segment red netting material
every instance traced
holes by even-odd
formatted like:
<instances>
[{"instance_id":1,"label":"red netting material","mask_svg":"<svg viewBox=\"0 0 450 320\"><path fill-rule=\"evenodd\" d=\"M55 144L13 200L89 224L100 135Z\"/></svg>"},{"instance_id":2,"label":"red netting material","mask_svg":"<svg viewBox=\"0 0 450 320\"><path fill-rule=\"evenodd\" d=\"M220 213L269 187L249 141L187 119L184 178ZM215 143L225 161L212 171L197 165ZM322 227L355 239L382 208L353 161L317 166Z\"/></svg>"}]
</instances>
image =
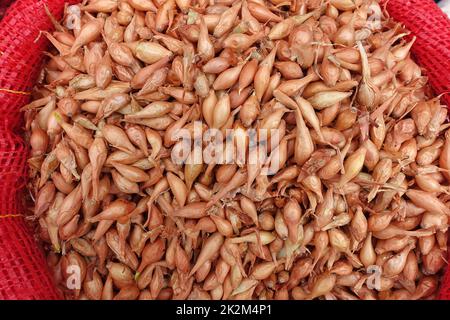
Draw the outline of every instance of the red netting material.
<instances>
[{"instance_id":1,"label":"red netting material","mask_svg":"<svg viewBox=\"0 0 450 320\"><path fill-rule=\"evenodd\" d=\"M29 95L7 92L3 89L27 92L33 87L42 63L42 52L47 44L46 40L42 37L35 41L39 34L39 30L47 30L52 27L45 13L43 6L45 2L56 17L61 17L64 0L17 0L8 10L0 25L0 299L56 299L61 297L52 281L41 249L21 216L21 197L26 171L27 149L20 135L21 115L17 110L28 101ZM417 37L413 52L418 62L427 72L430 82L437 94L450 91L450 22L447 18L432 0L390 0L387 4L387 8L392 17L404 23ZM443 280L440 299L450 299L450 272L447 272ZM446 95L443 99L450 107L450 96ZM7 0L0 3L0 15L3 4L12 2Z\"/></svg>"},{"instance_id":2,"label":"red netting material","mask_svg":"<svg viewBox=\"0 0 450 320\"><path fill-rule=\"evenodd\" d=\"M436 4L430 0L387 0L386 5L387 9L392 18L403 23L410 32L417 37L416 41L412 49L415 59L422 68L425 69L431 85L437 94L448 93L440 99L450 107L450 20ZM448 268L441 285L439 297L441 299L450 300L450 268Z\"/></svg>"},{"instance_id":3,"label":"red netting material","mask_svg":"<svg viewBox=\"0 0 450 320\"><path fill-rule=\"evenodd\" d=\"M14 2L14 0L1 0L0 3L0 20L1 20L10 4Z\"/></svg>"},{"instance_id":4,"label":"red netting material","mask_svg":"<svg viewBox=\"0 0 450 320\"><path fill-rule=\"evenodd\" d=\"M61 297L53 283L42 252L21 214L21 193L26 175L26 169L27 149L20 135L21 119L22 115L17 110L29 100L29 95L9 92L5 90L29 92L37 78L42 62L42 52L47 44L45 37L41 37L36 41L40 30L47 30L51 28L51 24L44 10L44 2L56 16L61 16L64 0L17 0L7 11L0 23L0 199L0 299L56 299Z\"/></svg>"},{"instance_id":5,"label":"red netting material","mask_svg":"<svg viewBox=\"0 0 450 320\"><path fill-rule=\"evenodd\" d=\"M430 0L385 0L387 9L392 18L403 23L406 27L417 39L412 49L415 59L422 68L426 70L431 85L437 94L447 92L441 100L450 106L450 24L450 20L436 4Z\"/></svg>"}]
</instances>

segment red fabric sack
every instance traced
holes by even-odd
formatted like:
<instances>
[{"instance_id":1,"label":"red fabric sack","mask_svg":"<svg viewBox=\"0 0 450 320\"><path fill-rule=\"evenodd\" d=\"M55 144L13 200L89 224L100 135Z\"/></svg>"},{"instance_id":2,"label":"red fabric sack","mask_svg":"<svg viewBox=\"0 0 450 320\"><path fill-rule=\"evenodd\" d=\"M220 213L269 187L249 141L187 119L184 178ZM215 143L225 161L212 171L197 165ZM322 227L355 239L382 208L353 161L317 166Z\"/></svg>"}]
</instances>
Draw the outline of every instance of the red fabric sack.
<instances>
[{"instance_id":1,"label":"red fabric sack","mask_svg":"<svg viewBox=\"0 0 450 320\"><path fill-rule=\"evenodd\" d=\"M27 148L21 135L23 120L19 109L29 101L29 94L42 67L43 52L48 44L45 37L39 37L40 30L50 30L52 25L44 10L45 3L56 18L61 18L65 0L16 0L9 8L0 23L0 299L62 299L61 293L56 289L47 266L43 252L33 232L29 227L23 214L23 204L26 173ZM425 69L436 94L450 91L450 21L432 0L391 0L385 2L388 11L393 18L403 23L417 38L412 50L417 62ZM443 278L439 299L450 299L450 271ZM0 16L12 1L4 0L0 2ZM450 94L441 99L450 107Z\"/></svg>"}]
</instances>

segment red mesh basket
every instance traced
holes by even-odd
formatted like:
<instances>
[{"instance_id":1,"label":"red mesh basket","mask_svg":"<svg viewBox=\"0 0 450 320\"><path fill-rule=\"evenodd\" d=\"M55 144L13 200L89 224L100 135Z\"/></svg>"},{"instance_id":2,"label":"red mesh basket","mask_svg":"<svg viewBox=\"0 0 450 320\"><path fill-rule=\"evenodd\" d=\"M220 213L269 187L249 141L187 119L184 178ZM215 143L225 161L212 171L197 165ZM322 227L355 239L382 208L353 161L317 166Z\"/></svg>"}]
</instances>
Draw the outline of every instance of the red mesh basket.
<instances>
[{"instance_id":1,"label":"red mesh basket","mask_svg":"<svg viewBox=\"0 0 450 320\"><path fill-rule=\"evenodd\" d=\"M44 4L47 4L51 12L57 17L61 17L65 0L17 0L9 8L0 23L0 299L57 299L61 297L53 282L40 246L22 215L22 203L26 174L27 147L21 137L22 115L18 110L29 101L29 93L35 82L42 65L43 51L47 45L46 37L39 37L39 30L49 30L52 26L44 10ZM394 19L403 23L417 38L412 50L417 61L427 72L431 84L437 94L450 91L450 21L432 0L391 0L386 2L387 10ZM446 272L442 282L439 299L450 299L450 272ZM5 9L12 1L4 0L0 2L0 18ZM450 106L450 95L441 98Z\"/></svg>"}]
</instances>

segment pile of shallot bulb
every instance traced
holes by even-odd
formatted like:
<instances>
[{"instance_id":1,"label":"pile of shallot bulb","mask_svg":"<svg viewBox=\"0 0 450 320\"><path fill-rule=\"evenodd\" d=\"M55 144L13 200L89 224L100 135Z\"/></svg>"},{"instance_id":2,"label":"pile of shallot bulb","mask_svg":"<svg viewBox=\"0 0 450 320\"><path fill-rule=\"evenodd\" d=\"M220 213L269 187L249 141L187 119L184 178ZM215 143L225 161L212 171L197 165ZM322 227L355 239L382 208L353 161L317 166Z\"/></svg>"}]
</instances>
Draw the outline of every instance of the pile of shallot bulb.
<instances>
[{"instance_id":1,"label":"pile of shallot bulb","mask_svg":"<svg viewBox=\"0 0 450 320\"><path fill-rule=\"evenodd\" d=\"M28 189L34 202L33 215L40 239L46 244L48 263L59 288L67 299L431 299L437 296L440 278L446 265L448 220L450 213L450 132L446 123L447 110L432 93L419 66L411 59L410 51L415 39L399 24L389 19L376 0L98 0L67 7L61 23L52 18L56 32L43 34L53 43L31 103L24 107L27 136L31 147ZM217 134L214 143L227 141L245 146L234 153L224 152L232 161L193 161L195 147L205 151L210 143L203 135L212 130ZM196 133L196 140L179 160L173 155L184 148L179 132ZM260 159L256 150L264 150Z\"/></svg>"}]
</instances>

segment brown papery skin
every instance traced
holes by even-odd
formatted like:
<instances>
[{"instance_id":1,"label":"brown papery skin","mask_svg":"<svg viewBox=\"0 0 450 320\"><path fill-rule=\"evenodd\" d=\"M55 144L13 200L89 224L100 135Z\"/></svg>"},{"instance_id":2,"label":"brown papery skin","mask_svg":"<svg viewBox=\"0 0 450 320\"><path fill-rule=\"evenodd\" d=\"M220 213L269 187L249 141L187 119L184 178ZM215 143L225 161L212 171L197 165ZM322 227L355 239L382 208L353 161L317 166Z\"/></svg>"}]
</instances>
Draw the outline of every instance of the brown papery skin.
<instances>
[{"instance_id":1,"label":"brown papery skin","mask_svg":"<svg viewBox=\"0 0 450 320\"><path fill-rule=\"evenodd\" d=\"M285 1L281 0L127 0L86 0L77 5L81 12L80 28L65 28L71 14L66 10L62 23L52 19L56 32L42 32L52 45L45 53L47 60L29 103L23 107L25 136L30 146L27 188L34 206L27 208L36 238L43 244L56 286L66 288L70 265L80 266L80 290L61 290L66 299L116 300L219 299L287 300L428 299L436 298L446 260L450 206L450 130L446 123L447 109L427 84L427 79L409 51L416 39L406 40L408 31L390 18L378 0ZM375 265L383 269L379 289L371 289L369 268ZM372 11L378 13L380 28L368 28Z\"/></svg>"}]
</instances>

